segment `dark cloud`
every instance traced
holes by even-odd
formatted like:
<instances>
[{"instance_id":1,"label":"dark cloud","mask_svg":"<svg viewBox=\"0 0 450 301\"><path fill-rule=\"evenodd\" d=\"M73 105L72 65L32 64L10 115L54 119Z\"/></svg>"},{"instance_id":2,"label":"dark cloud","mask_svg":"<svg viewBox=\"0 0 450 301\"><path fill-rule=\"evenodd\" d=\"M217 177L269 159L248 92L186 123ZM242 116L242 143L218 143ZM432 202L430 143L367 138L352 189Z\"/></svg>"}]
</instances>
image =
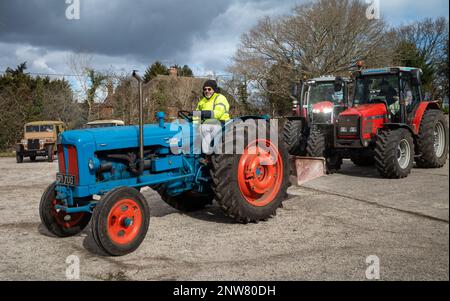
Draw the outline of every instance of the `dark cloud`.
<instances>
[{"instance_id":1,"label":"dark cloud","mask_svg":"<svg viewBox=\"0 0 450 301\"><path fill-rule=\"evenodd\" d=\"M67 6L64 1L56 0L39 1L35 0L1 0L0 5L0 41L11 43L27 43L37 46L42 46L59 49L90 52L116 56L125 54L143 57L165 57L173 55L181 49L187 49L195 35L206 31L214 20L231 2L215 0L206 1L196 0L159 0L155 1L135 0L131 1L81 0L81 20L70 21L66 19L65 14Z\"/></svg>"},{"instance_id":2,"label":"dark cloud","mask_svg":"<svg viewBox=\"0 0 450 301\"><path fill-rule=\"evenodd\" d=\"M20 62L14 61L31 55L35 64L45 70L47 62L52 69L59 70L62 56L61 51L86 52L103 57L103 61L112 58L122 66L124 60L129 60L136 64L147 64L159 59L181 64L194 64L210 70L224 70L239 41L239 36L256 24L257 19L265 15L275 15L289 13L291 7L308 0L130 0L81 0L81 20L68 21L65 14L67 6L64 0L0 0L0 48L0 53L4 53L8 49L14 49L10 54L11 59L0 58L0 62L14 66ZM392 2L402 2L401 6L411 13L419 11L418 3L402 0ZM431 11L439 11L439 5L448 5L447 0L430 0L434 7ZM382 8L388 11L391 4L382 2ZM15 45L8 48L4 45Z\"/></svg>"}]
</instances>

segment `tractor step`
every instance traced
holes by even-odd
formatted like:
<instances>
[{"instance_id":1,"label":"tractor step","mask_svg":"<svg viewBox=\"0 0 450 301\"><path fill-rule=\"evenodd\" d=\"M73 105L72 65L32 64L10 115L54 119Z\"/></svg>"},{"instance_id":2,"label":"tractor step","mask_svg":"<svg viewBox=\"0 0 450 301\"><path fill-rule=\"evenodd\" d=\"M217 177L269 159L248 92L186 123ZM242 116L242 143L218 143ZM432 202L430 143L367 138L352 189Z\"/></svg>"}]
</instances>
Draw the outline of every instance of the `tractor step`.
<instances>
[{"instance_id":1,"label":"tractor step","mask_svg":"<svg viewBox=\"0 0 450 301\"><path fill-rule=\"evenodd\" d=\"M307 182L320 177L326 175L326 170L325 159L320 157L301 157L293 156L291 160L291 164L295 167L296 174L292 175L294 179L291 179L291 183L300 186Z\"/></svg>"}]
</instances>

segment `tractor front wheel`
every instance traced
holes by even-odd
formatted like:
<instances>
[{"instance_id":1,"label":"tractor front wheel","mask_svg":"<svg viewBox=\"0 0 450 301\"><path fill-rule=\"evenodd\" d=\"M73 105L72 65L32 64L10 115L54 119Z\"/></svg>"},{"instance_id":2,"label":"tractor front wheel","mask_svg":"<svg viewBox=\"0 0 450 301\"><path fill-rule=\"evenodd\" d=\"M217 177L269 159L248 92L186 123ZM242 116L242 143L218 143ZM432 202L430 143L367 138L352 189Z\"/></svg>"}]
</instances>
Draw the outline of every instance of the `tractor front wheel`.
<instances>
[{"instance_id":1,"label":"tractor front wheel","mask_svg":"<svg viewBox=\"0 0 450 301\"><path fill-rule=\"evenodd\" d=\"M307 136L305 135L305 131L303 127L303 122L300 120L289 120L284 124L283 133L283 141L286 145L287 148L290 155L299 156L303 156L306 154L306 150Z\"/></svg>"},{"instance_id":2,"label":"tractor front wheel","mask_svg":"<svg viewBox=\"0 0 450 301\"><path fill-rule=\"evenodd\" d=\"M120 187L112 190L103 196L94 210L91 228L93 237L98 246L107 253L113 256L120 256L125 255L134 251L138 248L144 239L148 230L150 218L150 211L147 202L142 194L136 189L129 187Z\"/></svg>"},{"instance_id":3,"label":"tractor front wheel","mask_svg":"<svg viewBox=\"0 0 450 301\"><path fill-rule=\"evenodd\" d=\"M442 111L438 110L430 110L425 112L420 127L417 143L417 152L420 156L416 161L417 167L428 168L439 168L445 165L448 154L448 128L446 119Z\"/></svg>"},{"instance_id":4,"label":"tractor front wheel","mask_svg":"<svg viewBox=\"0 0 450 301\"><path fill-rule=\"evenodd\" d=\"M327 148L325 133L319 129L314 129L311 133L308 139L307 152L308 157L323 157L325 158L327 174L331 174L335 173L341 169L342 162L342 157L338 154L328 149Z\"/></svg>"},{"instance_id":5,"label":"tractor front wheel","mask_svg":"<svg viewBox=\"0 0 450 301\"><path fill-rule=\"evenodd\" d=\"M68 214L64 211L55 208L56 205L62 205L62 201L56 199L55 183L48 186L43 195L40 202L39 209L40 217L43 224L51 233L59 237L66 237L73 236L81 232L87 225L91 217L91 213L84 212Z\"/></svg>"},{"instance_id":6,"label":"tractor front wheel","mask_svg":"<svg viewBox=\"0 0 450 301\"><path fill-rule=\"evenodd\" d=\"M414 142L411 134L407 129L399 128L400 129L390 130L389 129L381 131L377 137L375 149L375 165L379 173L386 178L402 178L407 177L410 173L413 165L414 157Z\"/></svg>"}]
</instances>

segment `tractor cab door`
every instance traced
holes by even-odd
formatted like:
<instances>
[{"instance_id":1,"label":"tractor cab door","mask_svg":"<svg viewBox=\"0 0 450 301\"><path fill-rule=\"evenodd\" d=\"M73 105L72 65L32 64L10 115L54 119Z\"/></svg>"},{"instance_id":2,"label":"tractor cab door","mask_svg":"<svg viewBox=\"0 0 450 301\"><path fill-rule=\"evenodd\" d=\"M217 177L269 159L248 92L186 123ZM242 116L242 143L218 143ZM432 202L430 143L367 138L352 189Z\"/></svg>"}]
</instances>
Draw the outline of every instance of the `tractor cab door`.
<instances>
[{"instance_id":1,"label":"tractor cab door","mask_svg":"<svg viewBox=\"0 0 450 301\"><path fill-rule=\"evenodd\" d=\"M335 96L340 95L342 95L342 99L337 99L337 101L335 101L335 112L336 116L343 112L344 111L349 107L349 89L348 82L339 77L337 77L335 82L334 85Z\"/></svg>"},{"instance_id":2,"label":"tractor cab door","mask_svg":"<svg viewBox=\"0 0 450 301\"><path fill-rule=\"evenodd\" d=\"M421 83L414 79L414 75L407 73L400 73L400 103L405 105L403 107L404 112L399 112L404 114L405 118L404 122L406 123L407 120L412 120L415 110L423 99L421 93L420 84Z\"/></svg>"}]
</instances>

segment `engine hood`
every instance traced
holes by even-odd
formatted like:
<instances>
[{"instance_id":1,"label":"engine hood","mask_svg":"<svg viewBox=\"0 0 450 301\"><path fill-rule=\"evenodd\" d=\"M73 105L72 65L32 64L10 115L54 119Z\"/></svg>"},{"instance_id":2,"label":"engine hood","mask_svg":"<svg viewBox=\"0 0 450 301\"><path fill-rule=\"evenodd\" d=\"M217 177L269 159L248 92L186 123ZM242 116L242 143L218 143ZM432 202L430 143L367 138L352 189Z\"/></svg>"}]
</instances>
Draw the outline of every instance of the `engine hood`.
<instances>
[{"instance_id":1,"label":"engine hood","mask_svg":"<svg viewBox=\"0 0 450 301\"><path fill-rule=\"evenodd\" d=\"M362 117L383 116L387 115L387 110L385 105L383 104L366 104L364 105L360 105L349 108L340 114L340 116L345 116L356 115Z\"/></svg>"},{"instance_id":2,"label":"engine hood","mask_svg":"<svg viewBox=\"0 0 450 301\"><path fill-rule=\"evenodd\" d=\"M123 126L119 127L98 128L67 131L61 134L60 140L62 144L67 144L74 145L78 148L81 149L88 144L94 144L96 150L105 150L116 149L133 148L138 147L139 133L139 126ZM168 146L168 140L181 132L181 127L187 125L172 126L166 123L164 128L157 125L144 125L144 146L155 145Z\"/></svg>"}]
</instances>

